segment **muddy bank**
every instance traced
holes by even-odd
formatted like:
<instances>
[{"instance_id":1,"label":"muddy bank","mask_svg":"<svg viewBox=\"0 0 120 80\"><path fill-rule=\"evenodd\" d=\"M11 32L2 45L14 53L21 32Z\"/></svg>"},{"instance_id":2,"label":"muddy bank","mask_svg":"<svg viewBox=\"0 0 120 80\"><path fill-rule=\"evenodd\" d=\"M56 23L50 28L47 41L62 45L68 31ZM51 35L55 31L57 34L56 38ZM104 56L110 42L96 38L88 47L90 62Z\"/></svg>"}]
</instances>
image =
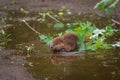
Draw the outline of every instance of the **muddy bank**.
<instances>
[{"instance_id":1,"label":"muddy bank","mask_svg":"<svg viewBox=\"0 0 120 80\"><path fill-rule=\"evenodd\" d=\"M27 61L26 61L24 56L14 55L13 54L17 52L14 50L6 50L1 47L0 50L0 80L34 80L34 79L30 73L28 73L25 67L23 67L26 62L27 64Z\"/></svg>"},{"instance_id":2,"label":"muddy bank","mask_svg":"<svg viewBox=\"0 0 120 80\"><path fill-rule=\"evenodd\" d=\"M10 10L19 10L20 8L24 8L25 10L39 12L49 10L60 10L61 6L64 6L73 13L96 13L100 15L105 15L105 14L93 9L93 8L98 1L101 1L99 0L33 0L35 1L31 0L14 0L16 1L12 0L14 1L10 0L0 0L0 9L3 10L5 9ZM116 8L116 11L112 11L114 12L110 15L112 16L117 15L117 17L120 17L120 4L119 6L120 2L120 0ZM3 14L2 12L1 14Z\"/></svg>"}]
</instances>

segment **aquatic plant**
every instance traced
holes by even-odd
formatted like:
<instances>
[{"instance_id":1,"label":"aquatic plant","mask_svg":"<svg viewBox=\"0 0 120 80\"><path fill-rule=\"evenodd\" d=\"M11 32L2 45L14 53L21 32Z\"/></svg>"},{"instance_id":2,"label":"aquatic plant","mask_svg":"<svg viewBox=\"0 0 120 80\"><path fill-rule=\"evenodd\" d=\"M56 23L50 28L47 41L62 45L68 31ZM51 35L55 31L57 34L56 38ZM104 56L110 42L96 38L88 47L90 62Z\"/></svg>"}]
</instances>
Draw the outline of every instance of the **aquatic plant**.
<instances>
[{"instance_id":1,"label":"aquatic plant","mask_svg":"<svg viewBox=\"0 0 120 80\"><path fill-rule=\"evenodd\" d=\"M43 35L39 35L39 38L48 45L50 44L53 38L54 37L49 36L51 35L46 35L48 36L41 34Z\"/></svg>"},{"instance_id":2,"label":"aquatic plant","mask_svg":"<svg viewBox=\"0 0 120 80\"><path fill-rule=\"evenodd\" d=\"M62 23L55 23L54 26L55 29L59 29L64 28L65 25Z\"/></svg>"},{"instance_id":3,"label":"aquatic plant","mask_svg":"<svg viewBox=\"0 0 120 80\"><path fill-rule=\"evenodd\" d=\"M70 32L75 33L77 34L79 39L78 40L77 42L79 46L78 51L86 51L84 50L94 51L98 49L109 49L113 46L112 45L107 43L106 41L107 37L111 36L112 35L113 35L116 30L115 29L111 29L113 28L109 25L107 26L103 29L99 29L94 25L92 25L92 23L88 21L83 23L79 22L69 23L65 26L67 26L67 28L64 33L65 34L66 33L72 33ZM44 41L45 43L50 44L51 41L53 37L52 38L49 34L49 36L42 35L41 34L40 39ZM58 35L62 35L63 33L58 33Z\"/></svg>"},{"instance_id":4,"label":"aquatic plant","mask_svg":"<svg viewBox=\"0 0 120 80\"><path fill-rule=\"evenodd\" d=\"M88 21L83 23L78 22L72 23L68 25L69 29L69 31L67 29L67 32L71 31L70 32L72 31L77 34L79 38L78 42L79 48L78 50L80 51L89 50L94 51L98 49L103 49L101 48L107 49L111 48L111 45L104 41L108 38L106 37L113 35L116 30L114 28L113 30L111 26L106 26L105 29L99 29L94 25L92 25L92 23Z\"/></svg>"},{"instance_id":5,"label":"aquatic plant","mask_svg":"<svg viewBox=\"0 0 120 80\"><path fill-rule=\"evenodd\" d=\"M6 33L8 32L4 32L6 31L2 29L1 31L0 29L0 45L3 46L7 45L9 41L10 42L11 41L10 36L11 35Z\"/></svg>"}]
</instances>

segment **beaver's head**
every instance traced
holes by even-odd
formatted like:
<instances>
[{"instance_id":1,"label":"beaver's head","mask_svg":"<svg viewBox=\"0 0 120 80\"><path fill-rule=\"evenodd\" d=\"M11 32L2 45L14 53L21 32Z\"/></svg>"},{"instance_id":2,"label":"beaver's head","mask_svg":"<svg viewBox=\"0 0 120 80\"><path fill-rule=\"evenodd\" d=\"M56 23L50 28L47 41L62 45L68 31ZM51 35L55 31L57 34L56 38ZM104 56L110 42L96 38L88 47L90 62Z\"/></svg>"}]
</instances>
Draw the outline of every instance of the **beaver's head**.
<instances>
[{"instance_id":1,"label":"beaver's head","mask_svg":"<svg viewBox=\"0 0 120 80\"><path fill-rule=\"evenodd\" d=\"M54 51L62 51L60 50L64 49L63 37L61 36L59 37L57 37L53 39L50 45L50 48Z\"/></svg>"}]
</instances>

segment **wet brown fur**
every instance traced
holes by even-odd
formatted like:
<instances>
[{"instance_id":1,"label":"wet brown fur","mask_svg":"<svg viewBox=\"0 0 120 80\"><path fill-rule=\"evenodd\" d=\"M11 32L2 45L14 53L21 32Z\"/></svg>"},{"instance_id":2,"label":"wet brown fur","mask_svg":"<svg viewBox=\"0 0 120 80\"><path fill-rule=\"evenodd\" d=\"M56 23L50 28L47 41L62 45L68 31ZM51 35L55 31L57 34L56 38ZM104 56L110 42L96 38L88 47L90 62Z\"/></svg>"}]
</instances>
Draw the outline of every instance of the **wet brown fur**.
<instances>
[{"instance_id":1,"label":"wet brown fur","mask_svg":"<svg viewBox=\"0 0 120 80\"><path fill-rule=\"evenodd\" d=\"M51 45L50 43L50 48L55 51L62 51L63 50L68 52L71 51L75 50L77 47L77 40L78 38L76 34L72 33L68 33L62 36L57 37L53 39Z\"/></svg>"}]
</instances>

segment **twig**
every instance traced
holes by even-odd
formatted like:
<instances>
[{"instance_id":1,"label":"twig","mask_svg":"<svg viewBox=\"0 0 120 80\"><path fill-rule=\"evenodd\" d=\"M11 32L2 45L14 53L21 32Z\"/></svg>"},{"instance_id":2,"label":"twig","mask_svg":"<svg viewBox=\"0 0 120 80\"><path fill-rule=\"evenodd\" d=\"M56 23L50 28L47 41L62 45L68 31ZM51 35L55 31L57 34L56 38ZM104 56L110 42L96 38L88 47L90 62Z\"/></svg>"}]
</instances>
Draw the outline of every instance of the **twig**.
<instances>
[{"instance_id":1,"label":"twig","mask_svg":"<svg viewBox=\"0 0 120 80\"><path fill-rule=\"evenodd\" d=\"M60 21L51 15L49 14L47 14L48 16L57 22L61 23L61 21Z\"/></svg>"},{"instance_id":2,"label":"twig","mask_svg":"<svg viewBox=\"0 0 120 80\"><path fill-rule=\"evenodd\" d=\"M29 25L25 20L22 20L31 30L38 34L42 34L36 30Z\"/></svg>"},{"instance_id":3,"label":"twig","mask_svg":"<svg viewBox=\"0 0 120 80\"><path fill-rule=\"evenodd\" d=\"M117 20L112 19L113 22L119 25L120 25L120 22L116 21Z\"/></svg>"}]
</instances>

